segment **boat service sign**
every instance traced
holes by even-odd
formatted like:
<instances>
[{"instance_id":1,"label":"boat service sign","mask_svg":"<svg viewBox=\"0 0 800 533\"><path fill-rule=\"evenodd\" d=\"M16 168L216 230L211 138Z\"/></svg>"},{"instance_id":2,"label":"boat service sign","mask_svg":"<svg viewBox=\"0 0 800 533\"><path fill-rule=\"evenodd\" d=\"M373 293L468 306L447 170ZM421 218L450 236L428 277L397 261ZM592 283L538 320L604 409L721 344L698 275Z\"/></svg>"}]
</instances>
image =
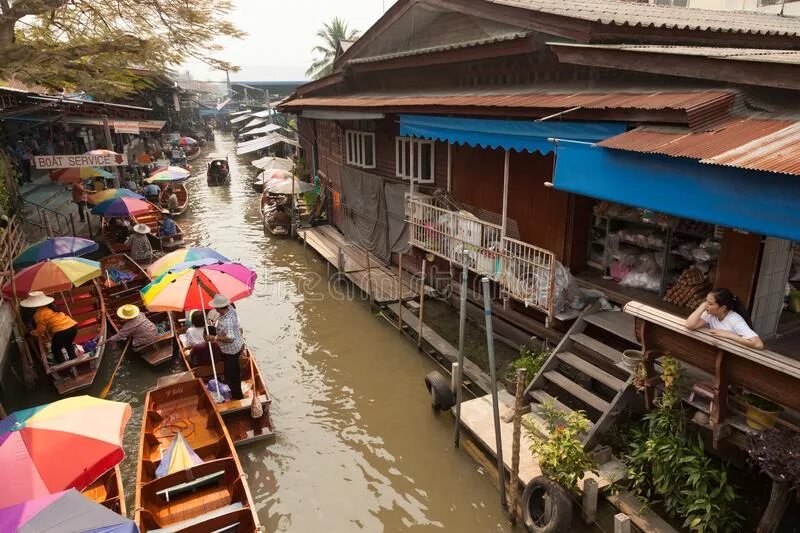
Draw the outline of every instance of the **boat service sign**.
<instances>
[{"instance_id":1,"label":"boat service sign","mask_svg":"<svg viewBox=\"0 0 800 533\"><path fill-rule=\"evenodd\" d=\"M54 169L84 167L100 167L121 166L127 163L123 154L82 154L78 155L42 155L33 157L35 169Z\"/></svg>"}]
</instances>

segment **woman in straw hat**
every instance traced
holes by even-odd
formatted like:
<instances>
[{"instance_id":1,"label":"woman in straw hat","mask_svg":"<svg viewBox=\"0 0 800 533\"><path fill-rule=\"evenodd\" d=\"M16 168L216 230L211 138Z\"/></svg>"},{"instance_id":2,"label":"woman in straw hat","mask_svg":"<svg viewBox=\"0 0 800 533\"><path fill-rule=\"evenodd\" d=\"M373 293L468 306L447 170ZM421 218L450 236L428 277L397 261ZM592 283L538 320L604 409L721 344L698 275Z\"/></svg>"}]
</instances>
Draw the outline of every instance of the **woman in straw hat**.
<instances>
[{"instance_id":1,"label":"woman in straw hat","mask_svg":"<svg viewBox=\"0 0 800 533\"><path fill-rule=\"evenodd\" d=\"M125 243L131 247L130 254L131 258L138 263L148 263L152 261L153 257L153 251L148 236L151 230L146 224L138 223L133 228L134 233L130 235Z\"/></svg>"},{"instance_id":2,"label":"woman in straw hat","mask_svg":"<svg viewBox=\"0 0 800 533\"><path fill-rule=\"evenodd\" d=\"M116 334L106 340L106 342L122 341L130 339L134 350L135 351L156 341L159 335L156 325L145 316L136 305L131 304L127 304L118 308L116 312L117 316L124 320L123 325Z\"/></svg>"},{"instance_id":3,"label":"woman in straw hat","mask_svg":"<svg viewBox=\"0 0 800 533\"><path fill-rule=\"evenodd\" d=\"M244 398L241 386L240 357L244 347L244 341L236 310L232 306L228 298L220 294L216 294L211 301L209 305L219 313L219 317L216 321L216 335L207 335L205 340L212 343L218 343L224 362L224 381L230 388L233 399L239 400Z\"/></svg>"},{"instance_id":4,"label":"woman in straw hat","mask_svg":"<svg viewBox=\"0 0 800 533\"><path fill-rule=\"evenodd\" d=\"M66 350L67 360L76 359L74 340L77 334L77 322L65 313L55 310L51 305L54 299L40 291L33 291L19 304L23 307L37 309L32 316L37 327L30 333L35 336L46 334L51 337L51 350L55 361L57 362L63 359L62 350Z\"/></svg>"}]
</instances>

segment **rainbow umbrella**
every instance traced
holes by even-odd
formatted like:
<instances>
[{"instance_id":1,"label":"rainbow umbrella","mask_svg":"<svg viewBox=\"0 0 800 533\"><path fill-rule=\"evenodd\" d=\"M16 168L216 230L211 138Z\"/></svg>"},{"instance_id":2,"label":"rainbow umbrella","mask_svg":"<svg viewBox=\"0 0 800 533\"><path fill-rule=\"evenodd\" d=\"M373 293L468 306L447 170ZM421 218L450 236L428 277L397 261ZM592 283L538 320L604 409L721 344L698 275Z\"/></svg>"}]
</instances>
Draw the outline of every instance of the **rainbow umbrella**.
<instances>
[{"instance_id":1,"label":"rainbow umbrella","mask_svg":"<svg viewBox=\"0 0 800 533\"><path fill-rule=\"evenodd\" d=\"M145 181L149 183L159 182L180 181L188 179L191 173L191 172L181 167L173 166L159 169L153 172Z\"/></svg>"},{"instance_id":2,"label":"rainbow umbrella","mask_svg":"<svg viewBox=\"0 0 800 533\"><path fill-rule=\"evenodd\" d=\"M56 182L64 184L72 184L80 182L86 179L99 178L110 178L114 177L111 173L96 167L76 167L74 168L69 168L52 171L50 174L50 180Z\"/></svg>"},{"instance_id":3,"label":"rainbow umbrella","mask_svg":"<svg viewBox=\"0 0 800 533\"><path fill-rule=\"evenodd\" d=\"M155 472L156 479L164 476L189 469L204 462L191 447L183 436L180 430L175 436L168 449L164 454Z\"/></svg>"},{"instance_id":4,"label":"rainbow umbrella","mask_svg":"<svg viewBox=\"0 0 800 533\"><path fill-rule=\"evenodd\" d=\"M73 488L69 490L55 493L0 509L0 531L39 532L52 532L61 531L103 533L138 533L138 529L133 521L89 499Z\"/></svg>"},{"instance_id":5,"label":"rainbow umbrella","mask_svg":"<svg viewBox=\"0 0 800 533\"><path fill-rule=\"evenodd\" d=\"M184 136L185 137L181 137L177 140L176 144L180 146L188 146L197 144L196 140L190 137Z\"/></svg>"},{"instance_id":6,"label":"rainbow umbrella","mask_svg":"<svg viewBox=\"0 0 800 533\"><path fill-rule=\"evenodd\" d=\"M119 198L135 198L143 201L145 197L137 193L126 188L110 188L90 195L88 198L89 204L96 205L108 200Z\"/></svg>"},{"instance_id":7,"label":"rainbow umbrella","mask_svg":"<svg viewBox=\"0 0 800 533\"><path fill-rule=\"evenodd\" d=\"M200 260L210 259L214 262L229 262L229 259L210 248L200 247L192 247L188 248L182 248L169 253L158 259L147 268L147 273L151 278L155 278L176 266L182 263L192 262Z\"/></svg>"},{"instance_id":8,"label":"rainbow umbrella","mask_svg":"<svg viewBox=\"0 0 800 533\"><path fill-rule=\"evenodd\" d=\"M210 309L209 303L215 294L222 294L233 302L248 296L252 293L256 278L256 273L243 265L236 263L218 262L214 264L199 264L185 263L176 266L176 270L168 270L141 289L140 294L147 309L151 311L183 311L191 309Z\"/></svg>"},{"instance_id":9,"label":"rainbow umbrella","mask_svg":"<svg viewBox=\"0 0 800 533\"><path fill-rule=\"evenodd\" d=\"M106 156L109 155L113 156L122 155L112 150L104 149L96 149L85 152L84 156L85 155L102 155Z\"/></svg>"},{"instance_id":10,"label":"rainbow umbrella","mask_svg":"<svg viewBox=\"0 0 800 533\"><path fill-rule=\"evenodd\" d=\"M72 488L83 490L104 473L119 463L124 457L122 439L125 427L131 415L130 404L104 400L84 395L63 399L56 402L15 412L0 421L0 467L4 480L0 487L0 508Z\"/></svg>"},{"instance_id":11,"label":"rainbow umbrella","mask_svg":"<svg viewBox=\"0 0 800 533\"><path fill-rule=\"evenodd\" d=\"M114 198L101 202L92 208L91 213L108 217L128 217L149 212L156 209L151 203L136 198L126 197Z\"/></svg>"},{"instance_id":12,"label":"rainbow umbrella","mask_svg":"<svg viewBox=\"0 0 800 533\"><path fill-rule=\"evenodd\" d=\"M92 252L98 250L98 244L92 240L75 237L57 237L43 240L36 243L23 250L13 261L13 265L16 270L49 259L59 258L84 255Z\"/></svg>"},{"instance_id":13,"label":"rainbow umbrella","mask_svg":"<svg viewBox=\"0 0 800 533\"><path fill-rule=\"evenodd\" d=\"M260 173L257 175L255 182L265 188L269 187L270 185L274 185L284 181L288 182L295 176L289 171L278 169L270 169Z\"/></svg>"},{"instance_id":14,"label":"rainbow umbrella","mask_svg":"<svg viewBox=\"0 0 800 533\"><path fill-rule=\"evenodd\" d=\"M25 268L16 273L11 281L5 284L2 289L2 293L8 297L12 297L15 288L17 297L23 297L32 291L41 291L47 293L51 293L68 290L102 275L102 271L99 262L76 257L66 257L46 260Z\"/></svg>"}]
</instances>

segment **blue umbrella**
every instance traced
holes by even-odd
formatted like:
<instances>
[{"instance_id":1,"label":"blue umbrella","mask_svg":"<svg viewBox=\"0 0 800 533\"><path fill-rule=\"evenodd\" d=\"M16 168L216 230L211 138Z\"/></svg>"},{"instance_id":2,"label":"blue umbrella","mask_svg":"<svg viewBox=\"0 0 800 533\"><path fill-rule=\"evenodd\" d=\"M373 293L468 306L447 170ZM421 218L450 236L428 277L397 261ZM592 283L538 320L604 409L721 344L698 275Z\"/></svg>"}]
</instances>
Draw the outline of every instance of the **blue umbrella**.
<instances>
[{"instance_id":1,"label":"blue umbrella","mask_svg":"<svg viewBox=\"0 0 800 533\"><path fill-rule=\"evenodd\" d=\"M0 531L27 533L50 531L105 533L139 533L134 522L87 498L74 489L64 491L0 509Z\"/></svg>"},{"instance_id":2,"label":"blue umbrella","mask_svg":"<svg viewBox=\"0 0 800 533\"><path fill-rule=\"evenodd\" d=\"M32 265L44 260L58 258L76 256L81 256L92 252L98 250L98 244L94 241L76 237L57 237L43 240L30 246L23 251L14 259L13 264L14 268L17 269Z\"/></svg>"}]
</instances>

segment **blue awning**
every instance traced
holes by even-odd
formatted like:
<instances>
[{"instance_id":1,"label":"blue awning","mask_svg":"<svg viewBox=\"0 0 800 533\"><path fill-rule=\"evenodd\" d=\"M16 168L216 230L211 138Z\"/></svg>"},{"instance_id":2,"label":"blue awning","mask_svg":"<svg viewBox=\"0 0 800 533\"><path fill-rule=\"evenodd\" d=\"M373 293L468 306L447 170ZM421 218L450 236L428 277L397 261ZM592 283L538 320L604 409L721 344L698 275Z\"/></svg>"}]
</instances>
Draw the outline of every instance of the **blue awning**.
<instances>
[{"instance_id":1,"label":"blue awning","mask_svg":"<svg viewBox=\"0 0 800 533\"><path fill-rule=\"evenodd\" d=\"M489 119L458 118L438 116L410 115L400 115L400 135L493 149L498 148L520 151L539 152L546 154L554 151L554 144L547 138L566 138L589 142L596 142L623 133L626 129L625 123L601 123L552 120L543 122Z\"/></svg>"},{"instance_id":2,"label":"blue awning","mask_svg":"<svg viewBox=\"0 0 800 533\"><path fill-rule=\"evenodd\" d=\"M800 180L794 176L704 164L691 160L658 155L630 153L583 144L562 142L559 146L555 168L554 186L558 189L587 196L654 210L673 215L789 240L800 241L800 212L798 201L800 197Z\"/></svg>"}]
</instances>

